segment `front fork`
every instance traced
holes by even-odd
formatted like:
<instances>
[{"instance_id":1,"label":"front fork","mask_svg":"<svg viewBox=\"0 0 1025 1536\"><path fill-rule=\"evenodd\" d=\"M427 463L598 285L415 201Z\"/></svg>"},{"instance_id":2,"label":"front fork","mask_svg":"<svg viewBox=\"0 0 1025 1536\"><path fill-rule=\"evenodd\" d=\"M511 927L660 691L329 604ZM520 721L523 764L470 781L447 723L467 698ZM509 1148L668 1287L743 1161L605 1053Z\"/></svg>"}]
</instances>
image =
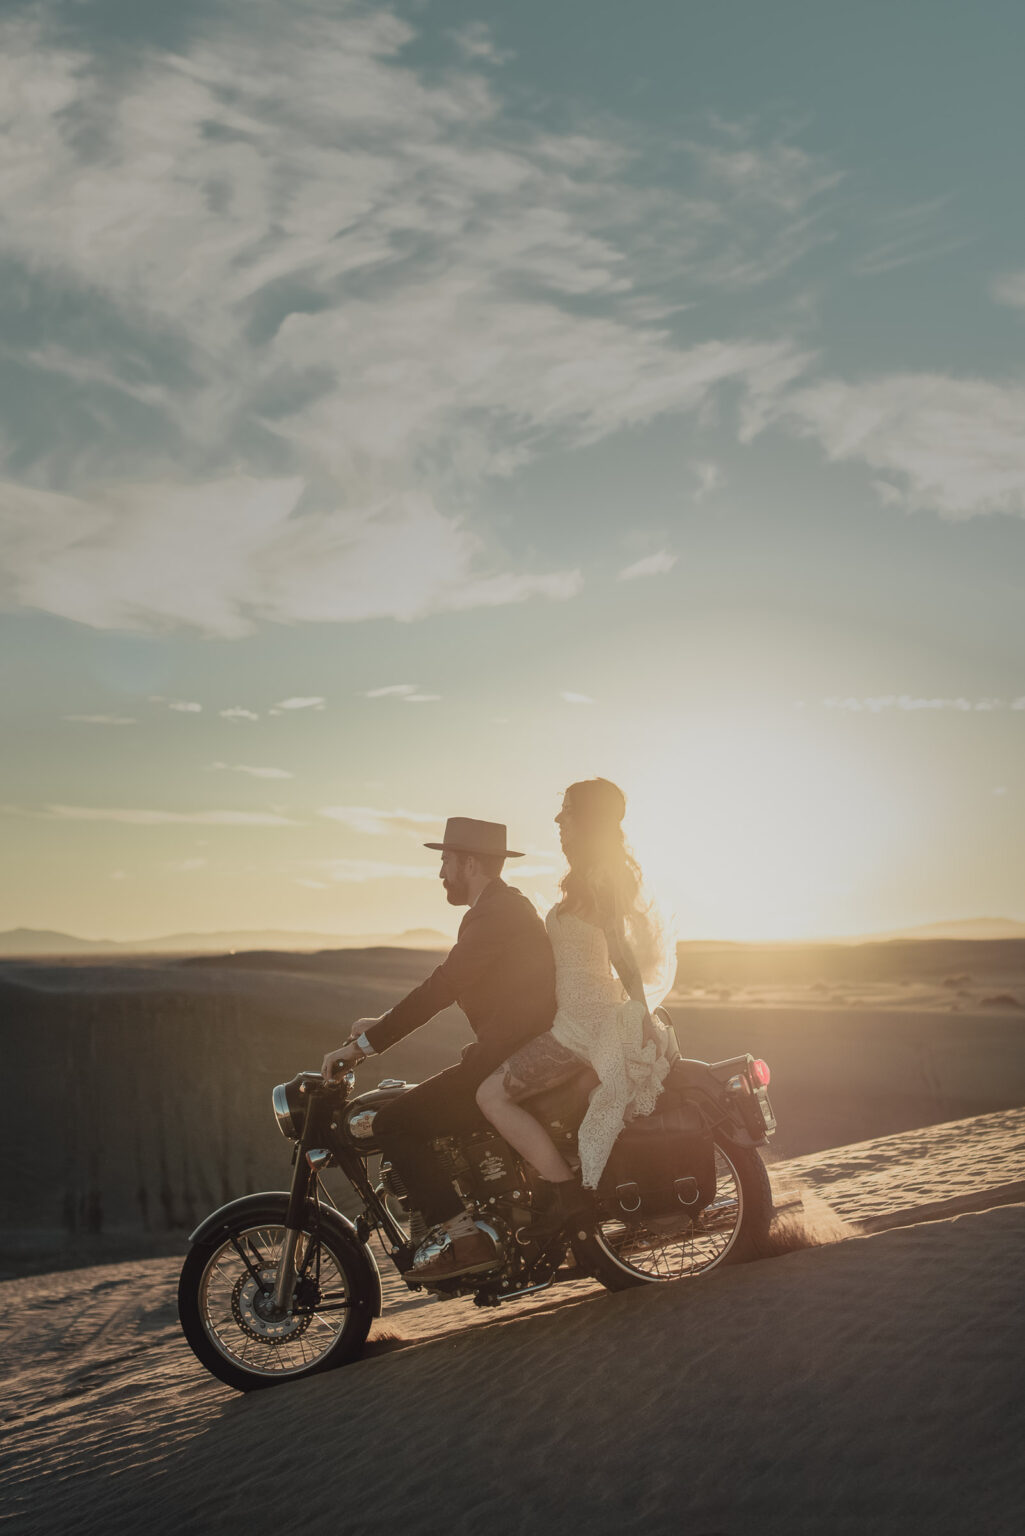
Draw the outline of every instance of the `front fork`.
<instances>
[{"instance_id":1,"label":"front fork","mask_svg":"<svg viewBox=\"0 0 1025 1536\"><path fill-rule=\"evenodd\" d=\"M304 1223L311 1191L315 1200L318 1168L329 1159L321 1150L308 1151L305 1136L297 1145L283 1240L273 1293L273 1306L282 1317L289 1313L297 1275L296 1254L300 1238L305 1230ZM368 1178L362 1159L355 1153L333 1144L334 1158L388 1241L391 1257L401 1272L407 1268L411 1259L405 1234L376 1193ZM369 1234L370 1226L361 1216L356 1228L364 1242Z\"/></svg>"},{"instance_id":2,"label":"front fork","mask_svg":"<svg viewBox=\"0 0 1025 1536\"><path fill-rule=\"evenodd\" d=\"M289 1201L285 1221L284 1237L279 1260L273 1295L274 1308L280 1315L287 1315L291 1309L292 1296L296 1280L296 1252L302 1232L308 1197L316 1176L307 1159L304 1139L297 1147Z\"/></svg>"},{"instance_id":3,"label":"front fork","mask_svg":"<svg viewBox=\"0 0 1025 1536\"><path fill-rule=\"evenodd\" d=\"M300 1235L298 1231L292 1228L286 1228L276 1279L273 1299L276 1312L283 1316L289 1313L291 1300L296 1278L295 1255Z\"/></svg>"}]
</instances>

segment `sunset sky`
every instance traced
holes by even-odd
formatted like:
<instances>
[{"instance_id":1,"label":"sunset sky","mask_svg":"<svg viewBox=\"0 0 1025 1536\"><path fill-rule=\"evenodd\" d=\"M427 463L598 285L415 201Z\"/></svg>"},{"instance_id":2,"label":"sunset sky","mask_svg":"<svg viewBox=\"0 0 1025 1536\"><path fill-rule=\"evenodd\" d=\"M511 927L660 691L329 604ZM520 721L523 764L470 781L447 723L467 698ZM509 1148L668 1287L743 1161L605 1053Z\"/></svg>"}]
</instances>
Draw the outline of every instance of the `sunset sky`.
<instances>
[{"instance_id":1,"label":"sunset sky","mask_svg":"<svg viewBox=\"0 0 1025 1536\"><path fill-rule=\"evenodd\" d=\"M528 857L510 878L547 901L561 870L552 818L567 782L602 773L627 791L632 840L685 937L800 939L992 914L1025 919L1025 105L1021 0L658 3L270 0L8 0L0 13L0 607L3 865L0 928L28 925L108 938L267 927L344 934L455 927L423 844L452 813L501 820Z\"/></svg>"}]
</instances>

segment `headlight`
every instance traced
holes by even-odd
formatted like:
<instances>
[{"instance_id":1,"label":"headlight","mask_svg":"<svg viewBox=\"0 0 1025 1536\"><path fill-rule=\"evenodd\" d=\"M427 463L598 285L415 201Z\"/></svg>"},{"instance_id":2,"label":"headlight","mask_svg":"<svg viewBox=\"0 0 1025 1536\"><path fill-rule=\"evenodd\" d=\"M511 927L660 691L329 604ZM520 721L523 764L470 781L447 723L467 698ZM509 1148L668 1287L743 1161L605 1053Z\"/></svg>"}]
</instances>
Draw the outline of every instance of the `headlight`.
<instances>
[{"instance_id":1,"label":"headlight","mask_svg":"<svg viewBox=\"0 0 1025 1536\"><path fill-rule=\"evenodd\" d=\"M277 1085L272 1092L272 1106L277 1125L283 1136L290 1140L298 1140L301 1135L305 1117L306 1104L300 1100L293 1104L290 1093L293 1083Z\"/></svg>"}]
</instances>

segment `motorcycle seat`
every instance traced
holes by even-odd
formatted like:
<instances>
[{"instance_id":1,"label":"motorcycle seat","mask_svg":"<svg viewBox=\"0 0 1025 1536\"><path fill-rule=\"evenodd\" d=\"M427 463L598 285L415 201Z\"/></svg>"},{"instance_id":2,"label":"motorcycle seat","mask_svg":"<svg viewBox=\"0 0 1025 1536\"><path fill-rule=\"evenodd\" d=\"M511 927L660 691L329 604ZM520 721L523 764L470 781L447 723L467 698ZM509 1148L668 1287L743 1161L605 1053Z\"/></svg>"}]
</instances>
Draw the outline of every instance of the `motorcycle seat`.
<instances>
[{"instance_id":1,"label":"motorcycle seat","mask_svg":"<svg viewBox=\"0 0 1025 1536\"><path fill-rule=\"evenodd\" d=\"M520 1101L522 1107L543 1122L559 1121L576 1128L586 1110L589 1096L600 1080L590 1066L582 1066L579 1072L566 1081L533 1094Z\"/></svg>"}]
</instances>

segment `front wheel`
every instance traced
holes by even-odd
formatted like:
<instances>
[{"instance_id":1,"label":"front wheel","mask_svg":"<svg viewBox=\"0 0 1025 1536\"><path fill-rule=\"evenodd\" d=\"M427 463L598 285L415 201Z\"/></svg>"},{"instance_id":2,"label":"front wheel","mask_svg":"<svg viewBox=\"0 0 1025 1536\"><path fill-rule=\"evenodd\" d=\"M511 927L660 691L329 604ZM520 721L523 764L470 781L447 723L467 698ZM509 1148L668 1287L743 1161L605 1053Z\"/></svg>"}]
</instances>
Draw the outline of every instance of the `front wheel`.
<instances>
[{"instance_id":1,"label":"front wheel","mask_svg":"<svg viewBox=\"0 0 1025 1536\"><path fill-rule=\"evenodd\" d=\"M681 1207L679 1211L636 1219L601 1205L595 1231L573 1241L576 1261L609 1290L618 1291L641 1285L698 1277L720 1267L753 1259L767 1251L767 1238L773 1212L771 1189L765 1166L757 1149L716 1138L716 1196L712 1203L693 1219Z\"/></svg>"},{"instance_id":2,"label":"front wheel","mask_svg":"<svg viewBox=\"0 0 1025 1536\"><path fill-rule=\"evenodd\" d=\"M296 1279L288 1311L277 1313L273 1304L274 1285L285 1236L283 1204L275 1202L256 1210L248 1207L226 1221L211 1241L197 1243L187 1256L181 1273L178 1295L179 1316L186 1339L201 1363L223 1382L243 1392L302 1378L347 1362L360 1355L372 1321L375 1300L366 1259L358 1244L328 1226L300 1235L295 1256Z\"/></svg>"}]
</instances>

